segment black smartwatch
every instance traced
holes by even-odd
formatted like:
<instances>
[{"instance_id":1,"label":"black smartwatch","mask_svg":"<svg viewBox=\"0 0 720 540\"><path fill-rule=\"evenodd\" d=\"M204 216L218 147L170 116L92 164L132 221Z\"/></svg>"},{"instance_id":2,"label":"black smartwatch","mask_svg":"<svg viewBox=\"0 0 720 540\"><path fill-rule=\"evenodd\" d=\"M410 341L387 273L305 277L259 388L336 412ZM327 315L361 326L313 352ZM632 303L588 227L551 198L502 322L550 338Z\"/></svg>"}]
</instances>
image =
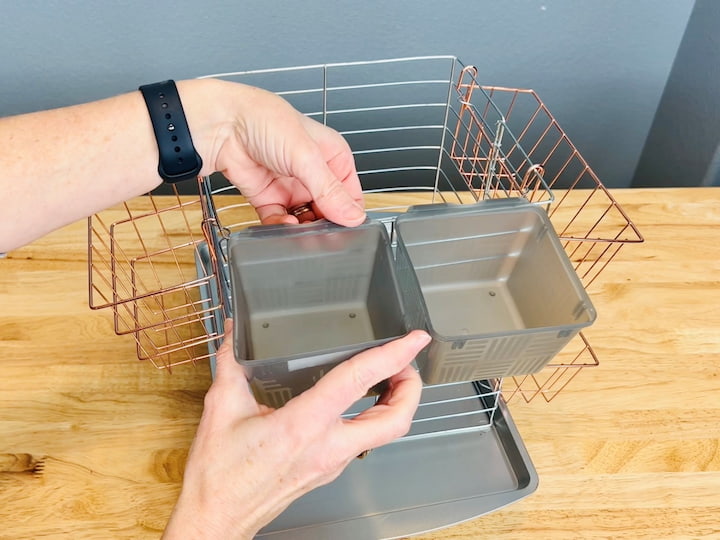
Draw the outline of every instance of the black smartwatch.
<instances>
[{"instance_id":1,"label":"black smartwatch","mask_svg":"<svg viewBox=\"0 0 720 540\"><path fill-rule=\"evenodd\" d=\"M158 173L165 182L173 183L197 177L202 167L202 160L194 147L180 98L174 80L169 80L161 82L140 86L139 89L143 96L148 110L156 139L159 153Z\"/></svg>"}]
</instances>

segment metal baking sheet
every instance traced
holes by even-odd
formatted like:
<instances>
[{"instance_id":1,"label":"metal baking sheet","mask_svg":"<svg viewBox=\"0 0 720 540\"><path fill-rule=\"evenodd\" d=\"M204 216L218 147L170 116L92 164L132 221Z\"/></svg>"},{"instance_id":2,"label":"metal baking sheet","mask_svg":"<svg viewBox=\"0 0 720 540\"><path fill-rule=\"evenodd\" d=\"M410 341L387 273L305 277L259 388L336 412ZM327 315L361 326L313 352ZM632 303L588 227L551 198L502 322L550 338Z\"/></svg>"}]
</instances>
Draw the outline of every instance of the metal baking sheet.
<instances>
[{"instance_id":1,"label":"metal baking sheet","mask_svg":"<svg viewBox=\"0 0 720 540\"><path fill-rule=\"evenodd\" d=\"M536 490L538 483L537 474L504 402L495 394L496 402L489 402L488 383L476 382L425 387L419 408L408 436L374 451L366 458L352 462L338 479L301 497L258 534L258 539L279 540L398 538L443 528L490 513L524 498ZM200 245L197 254L198 275L207 275L210 267L206 245ZM217 288L211 284L202 291L205 300L217 304ZM219 321L207 320L208 331L217 331ZM361 402L356 407L361 408L370 404Z\"/></svg>"}]
</instances>

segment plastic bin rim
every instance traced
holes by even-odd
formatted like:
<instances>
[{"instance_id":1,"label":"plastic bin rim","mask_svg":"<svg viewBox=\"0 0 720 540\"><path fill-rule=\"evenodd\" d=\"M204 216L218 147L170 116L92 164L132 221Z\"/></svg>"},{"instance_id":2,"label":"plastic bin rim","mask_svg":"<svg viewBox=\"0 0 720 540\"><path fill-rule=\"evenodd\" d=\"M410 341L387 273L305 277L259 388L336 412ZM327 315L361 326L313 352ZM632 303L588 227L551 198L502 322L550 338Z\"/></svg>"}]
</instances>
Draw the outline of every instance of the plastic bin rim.
<instances>
[{"instance_id":1,"label":"plastic bin rim","mask_svg":"<svg viewBox=\"0 0 720 540\"><path fill-rule=\"evenodd\" d=\"M303 236L321 236L327 234L344 233L354 231L375 230L387 232L382 224L374 220L367 219L362 223L356 226L347 226L339 225L325 219L321 219L313 222L297 224L255 225L231 233L228 238L228 242L235 243L246 241L266 240L272 238L289 238Z\"/></svg>"},{"instance_id":2,"label":"plastic bin rim","mask_svg":"<svg viewBox=\"0 0 720 540\"><path fill-rule=\"evenodd\" d=\"M385 338L358 343L316 350L284 356L277 356L269 358L253 359L235 359L239 364L257 367L289 362L296 360L303 361L308 361L315 357L345 353L349 353L353 356L362 352L368 349L376 347L407 335L409 331L404 332L406 333Z\"/></svg>"},{"instance_id":3,"label":"plastic bin rim","mask_svg":"<svg viewBox=\"0 0 720 540\"><path fill-rule=\"evenodd\" d=\"M496 199L490 200L482 200L472 204L450 203L437 203L422 205L416 205L409 208L407 212L399 214L395 220L398 226L405 222L432 219L441 219L445 217L481 215L493 213L521 213L531 212L540 216L543 221L550 223L546 211L520 198L510 198L501 200Z\"/></svg>"},{"instance_id":4,"label":"plastic bin rim","mask_svg":"<svg viewBox=\"0 0 720 540\"><path fill-rule=\"evenodd\" d=\"M428 316L427 321L428 326L427 330L433 339L449 343L452 342L476 340L493 338L556 332L565 332L569 335L592 325L595 321L597 317L596 311L592 305L584 307L589 314L589 320L579 323L548 326L511 330L499 332L456 335L446 335L436 331L432 324L431 317Z\"/></svg>"}]
</instances>

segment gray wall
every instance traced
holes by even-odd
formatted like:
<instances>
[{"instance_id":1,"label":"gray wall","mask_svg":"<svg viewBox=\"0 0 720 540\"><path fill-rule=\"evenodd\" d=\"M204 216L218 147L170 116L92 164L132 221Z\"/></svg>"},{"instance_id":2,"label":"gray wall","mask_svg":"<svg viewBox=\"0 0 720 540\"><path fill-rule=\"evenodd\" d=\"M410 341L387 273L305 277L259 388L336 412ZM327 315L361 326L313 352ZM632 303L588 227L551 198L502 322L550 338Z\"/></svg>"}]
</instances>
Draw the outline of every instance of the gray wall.
<instances>
[{"instance_id":1,"label":"gray wall","mask_svg":"<svg viewBox=\"0 0 720 540\"><path fill-rule=\"evenodd\" d=\"M584 2L573 0L522 0L511 3L482 0L368 2L276 2L265 0L147 2L139 0L108 2L83 2L76 0L13 1L0 0L0 81L0 116L71 104L134 89L142 83L168 78L184 78L222 71L427 54L454 54L479 68L482 80L489 84L535 88L599 176L610 186L624 186L630 183L693 6L693 0L651 0Z\"/></svg>"},{"instance_id":2,"label":"gray wall","mask_svg":"<svg viewBox=\"0 0 720 540\"><path fill-rule=\"evenodd\" d=\"M659 185L691 186L704 185L720 185L720 35L717 30L720 19L720 3L716 0L697 0L689 21L639 162L632 185L636 187Z\"/></svg>"}]
</instances>

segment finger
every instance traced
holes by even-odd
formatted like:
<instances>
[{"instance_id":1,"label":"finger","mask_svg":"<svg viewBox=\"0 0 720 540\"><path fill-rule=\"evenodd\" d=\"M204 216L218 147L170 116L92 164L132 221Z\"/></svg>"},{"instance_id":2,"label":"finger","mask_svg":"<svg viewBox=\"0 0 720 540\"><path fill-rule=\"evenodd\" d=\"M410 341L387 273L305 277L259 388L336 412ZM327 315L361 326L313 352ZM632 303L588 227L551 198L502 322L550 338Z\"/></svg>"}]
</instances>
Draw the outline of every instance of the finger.
<instances>
[{"instance_id":1,"label":"finger","mask_svg":"<svg viewBox=\"0 0 720 540\"><path fill-rule=\"evenodd\" d=\"M420 331L414 331L406 336L383 345L363 352L337 366L321 379L311 388L290 402L294 408L303 408L309 416L329 421L333 421L356 401L364 396L371 387L381 381L400 373L431 340L427 333ZM403 382L404 378L397 382Z\"/></svg>"},{"instance_id":2,"label":"finger","mask_svg":"<svg viewBox=\"0 0 720 540\"><path fill-rule=\"evenodd\" d=\"M280 204L268 204L254 208L263 225L278 224L295 224L299 223L298 219L295 216L288 214L286 208Z\"/></svg>"},{"instance_id":3,"label":"finger","mask_svg":"<svg viewBox=\"0 0 720 540\"><path fill-rule=\"evenodd\" d=\"M311 194L315 203L324 217L338 224L348 226L355 226L363 223L366 217L364 209L360 203L354 199L332 172L318 152L304 158L295 173L296 177L302 182Z\"/></svg>"},{"instance_id":4,"label":"finger","mask_svg":"<svg viewBox=\"0 0 720 540\"><path fill-rule=\"evenodd\" d=\"M351 455L356 455L366 450L378 447L406 434L410 428L413 417L418 406L422 390L422 382L418 374L412 366L408 365L400 372L391 378L391 389L376 405L366 410L351 420L347 420L341 436L348 445Z\"/></svg>"},{"instance_id":5,"label":"finger","mask_svg":"<svg viewBox=\"0 0 720 540\"><path fill-rule=\"evenodd\" d=\"M393 399L395 394L395 388L398 383L403 381L408 378L419 380L421 385L423 385L417 370L413 366L409 365L399 373L391 377L387 382L386 388L376 402L375 405L394 405Z\"/></svg>"},{"instance_id":6,"label":"finger","mask_svg":"<svg viewBox=\"0 0 720 540\"><path fill-rule=\"evenodd\" d=\"M336 176L330 168L320 149L310 138L308 144L295 146L293 150L291 167L293 175L307 188L319 210L327 219L341 225L352 226L358 225L365 220L365 212L361 203L353 197L346 187ZM344 150L349 153L349 149Z\"/></svg>"},{"instance_id":7,"label":"finger","mask_svg":"<svg viewBox=\"0 0 720 540\"><path fill-rule=\"evenodd\" d=\"M262 220L261 221L263 225L278 225L282 224L287 225L294 225L299 223L298 219L291 215L285 214L273 214Z\"/></svg>"},{"instance_id":8,"label":"finger","mask_svg":"<svg viewBox=\"0 0 720 540\"><path fill-rule=\"evenodd\" d=\"M205 410L213 414L218 413L229 421L234 421L239 418L243 418L258 414L260 409L251 391L243 368L235 359L232 345L233 323L231 319L226 319L224 328L225 339L216 352L216 367L215 378L205 398Z\"/></svg>"},{"instance_id":9,"label":"finger","mask_svg":"<svg viewBox=\"0 0 720 540\"><path fill-rule=\"evenodd\" d=\"M364 207L364 201L361 184L355 165L355 161L351 150L346 140L335 130L307 117L303 117L303 123L305 128L318 145L330 169L343 185L354 200Z\"/></svg>"},{"instance_id":10,"label":"finger","mask_svg":"<svg viewBox=\"0 0 720 540\"><path fill-rule=\"evenodd\" d=\"M215 380L221 382L228 382L236 384L240 382L246 383L247 381L243 367L236 361L233 348L233 320L228 318L224 324L224 334L223 341L216 353L216 363Z\"/></svg>"},{"instance_id":11,"label":"finger","mask_svg":"<svg viewBox=\"0 0 720 540\"><path fill-rule=\"evenodd\" d=\"M215 354L215 378L233 377L237 371L234 366L240 367L235 360L235 353L233 352L232 343L233 323L232 319L225 319L223 336L223 340Z\"/></svg>"}]
</instances>

